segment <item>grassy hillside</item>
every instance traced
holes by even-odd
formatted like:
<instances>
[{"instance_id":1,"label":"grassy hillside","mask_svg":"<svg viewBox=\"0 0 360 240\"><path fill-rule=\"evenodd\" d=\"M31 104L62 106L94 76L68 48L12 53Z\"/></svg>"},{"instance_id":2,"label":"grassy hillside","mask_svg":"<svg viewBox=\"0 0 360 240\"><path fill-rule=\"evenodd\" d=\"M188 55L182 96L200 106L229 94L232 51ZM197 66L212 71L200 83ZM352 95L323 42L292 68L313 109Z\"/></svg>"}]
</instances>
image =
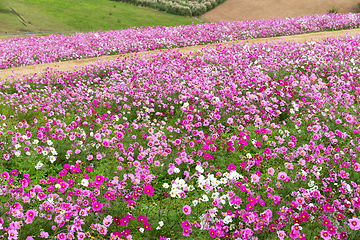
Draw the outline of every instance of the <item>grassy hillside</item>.
<instances>
[{"instance_id":1,"label":"grassy hillside","mask_svg":"<svg viewBox=\"0 0 360 240\"><path fill-rule=\"evenodd\" d=\"M190 25L193 21L195 24L202 23L190 17L184 17L171 14L150 9L143 8L124 3L107 0L2 0L0 3L0 35L6 32L13 33L20 31L26 31L26 27L21 24L16 15L12 14L6 6L10 5L37 29L30 27L29 31L85 31L114 30L123 28L160 25L169 26L174 26L177 24Z\"/></svg>"}]
</instances>

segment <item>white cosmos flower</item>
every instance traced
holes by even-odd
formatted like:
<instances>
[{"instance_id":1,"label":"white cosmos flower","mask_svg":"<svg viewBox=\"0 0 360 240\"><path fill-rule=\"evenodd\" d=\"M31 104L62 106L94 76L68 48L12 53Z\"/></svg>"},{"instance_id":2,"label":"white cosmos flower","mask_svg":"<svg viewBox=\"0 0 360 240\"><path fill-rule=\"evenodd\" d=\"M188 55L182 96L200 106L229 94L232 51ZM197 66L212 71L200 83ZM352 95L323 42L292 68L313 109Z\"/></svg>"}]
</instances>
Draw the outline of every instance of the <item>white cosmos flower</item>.
<instances>
[{"instance_id":1,"label":"white cosmos flower","mask_svg":"<svg viewBox=\"0 0 360 240\"><path fill-rule=\"evenodd\" d=\"M201 173L205 172L204 171L204 169L199 165L197 165L195 169L197 171Z\"/></svg>"},{"instance_id":2,"label":"white cosmos flower","mask_svg":"<svg viewBox=\"0 0 360 240\"><path fill-rule=\"evenodd\" d=\"M209 200L208 196L204 194L205 195L203 195L201 200L205 202L209 201Z\"/></svg>"},{"instance_id":3,"label":"white cosmos flower","mask_svg":"<svg viewBox=\"0 0 360 240\"><path fill-rule=\"evenodd\" d=\"M40 168L44 166L43 162L42 164L41 161L39 161L35 167L38 171Z\"/></svg>"},{"instance_id":4,"label":"white cosmos flower","mask_svg":"<svg viewBox=\"0 0 360 240\"><path fill-rule=\"evenodd\" d=\"M177 192L174 190L170 192L170 196L174 198L177 196Z\"/></svg>"},{"instance_id":5,"label":"white cosmos flower","mask_svg":"<svg viewBox=\"0 0 360 240\"><path fill-rule=\"evenodd\" d=\"M232 220L231 216L227 215L223 220L225 224L231 223L232 221Z\"/></svg>"},{"instance_id":6,"label":"white cosmos flower","mask_svg":"<svg viewBox=\"0 0 360 240\"><path fill-rule=\"evenodd\" d=\"M240 174L238 173L236 172L238 171L231 171L229 174L228 179L235 179L236 180L240 178Z\"/></svg>"},{"instance_id":7,"label":"white cosmos flower","mask_svg":"<svg viewBox=\"0 0 360 240\"><path fill-rule=\"evenodd\" d=\"M218 198L219 194L219 192L214 192L211 197L212 198Z\"/></svg>"},{"instance_id":8,"label":"white cosmos flower","mask_svg":"<svg viewBox=\"0 0 360 240\"><path fill-rule=\"evenodd\" d=\"M168 188L169 186L169 184L167 183L163 183L162 187L163 185L163 188Z\"/></svg>"},{"instance_id":9,"label":"white cosmos flower","mask_svg":"<svg viewBox=\"0 0 360 240\"><path fill-rule=\"evenodd\" d=\"M52 163L56 161L56 157L54 156L50 156L49 161L50 159L51 164Z\"/></svg>"},{"instance_id":10,"label":"white cosmos flower","mask_svg":"<svg viewBox=\"0 0 360 240\"><path fill-rule=\"evenodd\" d=\"M50 197L48 198L47 199L47 200L50 204L54 204L54 199Z\"/></svg>"},{"instance_id":11,"label":"white cosmos flower","mask_svg":"<svg viewBox=\"0 0 360 240\"><path fill-rule=\"evenodd\" d=\"M88 179L84 179L81 181L81 185L86 186L84 187L88 187L89 183Z\"/></svg>"}]
</instances>

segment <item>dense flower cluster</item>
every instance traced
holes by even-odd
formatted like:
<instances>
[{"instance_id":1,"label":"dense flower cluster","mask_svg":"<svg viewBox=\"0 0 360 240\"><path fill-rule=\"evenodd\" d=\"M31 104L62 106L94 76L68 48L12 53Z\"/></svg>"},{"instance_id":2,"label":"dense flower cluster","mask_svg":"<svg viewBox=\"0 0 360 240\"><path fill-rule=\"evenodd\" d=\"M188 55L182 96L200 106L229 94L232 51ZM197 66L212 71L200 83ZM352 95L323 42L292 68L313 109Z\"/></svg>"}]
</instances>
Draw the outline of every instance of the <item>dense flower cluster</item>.
<instances>
[{"instance_id":1,"label":"dense flower cluster","mask_svg":"<svg viewBox=\"0 0 360 240\"><path fill-rule=\"evenodd\" d=\"M40 77L36 75L1 85L0 146L1 165L0 190L0 211L5 214L0 220L0 236L9 239L38 239L52 237L59 239L118 239L122 238L133 239L178 239L186 235L195 239L229 238L240 239L357 239L360 232L360 152L360 111L359 56L360 34L304 43L282 43L240 44L203 50L191 56L183 56L177 52L170 51L153 56L98 63L83 68L74 73L63 72L47 73Z\"/></svg>"},{"instance_id":2,"label":"dense flower cluster","mask_svg":"<svg viewBox=\"0 0 360 240\"><path fill-rule=\"evenodd\" d=\"M268 37L283 36L323 31L358 28L360 24L360 14L350 13L344 14L330 14L295 17L283 19L268 19L213 23L208 23L195 25L171 27L160 26L141 28L132 28L115 31L101 32L79 33L70 36L64 35L54 35L38 37L20 38L18 37L7 40L0 40L0 68L7 68L53 62L94 57L132 52L145 51L166 48L193 46L202 44Z\"/></svg>"}]
</instances>

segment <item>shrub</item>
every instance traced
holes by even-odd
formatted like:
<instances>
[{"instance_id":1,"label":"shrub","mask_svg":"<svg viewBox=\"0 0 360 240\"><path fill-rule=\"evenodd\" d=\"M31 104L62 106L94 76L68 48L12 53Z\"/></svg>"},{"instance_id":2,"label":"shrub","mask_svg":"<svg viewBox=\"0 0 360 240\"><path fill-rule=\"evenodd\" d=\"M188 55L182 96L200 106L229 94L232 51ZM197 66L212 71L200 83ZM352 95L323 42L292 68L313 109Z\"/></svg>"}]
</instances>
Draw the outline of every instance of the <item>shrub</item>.
<instances>
[{"instance_id":1,"label":"shrub","mask_svg":"<svg viewBox=\"0 0 360 240\"><path fill-rule=\"evenodd\" d=\"M326 11L328 11L328 13L338 13L338 9L334 6Z\"/></svg>"}]
</instances>

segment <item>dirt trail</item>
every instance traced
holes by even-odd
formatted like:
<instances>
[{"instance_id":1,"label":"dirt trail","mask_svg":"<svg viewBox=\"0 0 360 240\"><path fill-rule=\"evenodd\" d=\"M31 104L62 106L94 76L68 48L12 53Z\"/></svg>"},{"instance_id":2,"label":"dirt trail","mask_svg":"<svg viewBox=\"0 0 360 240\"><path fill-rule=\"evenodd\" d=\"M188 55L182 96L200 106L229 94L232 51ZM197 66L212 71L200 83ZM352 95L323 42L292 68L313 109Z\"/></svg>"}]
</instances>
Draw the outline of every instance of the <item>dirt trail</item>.
<instances>
[{"instance_id":1,"label":"dirt trail","mask_svg":"<svg viewBox=\"0 0 360 240\"><path fill-rule=\"evenodd\" d=\"M157 50L153 51L150 51L134 53L129 53L121 55L115 55L92 58L82 59L70 61L49 63L45 64L27 66L8 69L5 69L0 72L0 80L8 80L14 77L8 77L14 75L19 76L28 75L32 75L36 73L40 75L45 72L49 70L56 71L74 71L78 70L81 66L85 66L94 62L99 61L106 61L111 59L115 59L132 58L136 56L149 55L147 54L153 55L167 50ZM242 40L225 43L222 43L222 45L232 44L236 44L237 42L254 43L258 43L276 41L295 41L299 42L312 41L348 34L350 36L356 34L360 34L360 29L353 29L349 30L345 30L326 32L313 33L297 35L279 37ZM193 53L206 47L211 47L215 48L220 43L215 43L213 44L192 46L190 47L178 48L174 49L185 55Z\"/></svg>"},{"instance_id":2,"label":"dirt trail","mask_svg":"<svg viewBox=\"0 0 360 240\"><path fill-rule=\"evenodd\" d=\"M340 13L357 12L359 8L358 4L359 0L293 0L226 0L226 1L203 15L200 19L210 22L230 21L230 22L238 20L241 21L247 19L247 20L260 19L269 19L291 17L318 14L323 14L327 13L327 10L335 6Z\"/></svg>"}]
</instances>

